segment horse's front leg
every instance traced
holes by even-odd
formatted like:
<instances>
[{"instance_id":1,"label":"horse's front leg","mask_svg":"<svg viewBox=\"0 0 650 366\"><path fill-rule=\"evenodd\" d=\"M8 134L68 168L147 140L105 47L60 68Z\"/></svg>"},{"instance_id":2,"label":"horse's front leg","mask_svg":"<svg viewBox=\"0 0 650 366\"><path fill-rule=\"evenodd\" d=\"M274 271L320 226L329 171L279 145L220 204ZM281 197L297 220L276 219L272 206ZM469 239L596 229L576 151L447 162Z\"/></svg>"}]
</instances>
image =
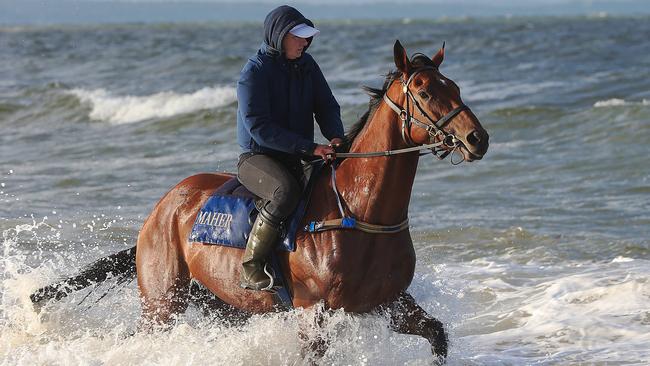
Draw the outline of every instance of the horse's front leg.
<instances>
[{"instance_id":1,"label":"horse's front leg","mask_svg":"<svg viewBox=\"0 0 650 366\"><path fill-rule=\"evenodd\" d=\"M428 340L431 345L432 353L443 361L447 355L447 350L448 340L442 323L430 315L416 303L415 299L411 295L406 292L402 292L397 299L388 304L381 306L381 309L386 311L390 317L390 325L392 330L402 334L418 335L423 337Z\"/></svg>"}]
</instances>

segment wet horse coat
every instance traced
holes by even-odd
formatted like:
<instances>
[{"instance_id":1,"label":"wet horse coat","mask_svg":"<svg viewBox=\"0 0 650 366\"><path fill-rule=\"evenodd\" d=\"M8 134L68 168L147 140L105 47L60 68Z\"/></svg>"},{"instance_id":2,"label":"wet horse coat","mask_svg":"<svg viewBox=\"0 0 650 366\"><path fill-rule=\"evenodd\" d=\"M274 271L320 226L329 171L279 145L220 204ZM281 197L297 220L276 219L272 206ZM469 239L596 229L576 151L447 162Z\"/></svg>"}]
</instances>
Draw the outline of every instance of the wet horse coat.
<instances>
[{"instance_id":1,"label":"wet horse coat","mask_svg":"<svg viewBox=\"0 0 650 366\"><path fill-rule=\"evenodd\" d=\"M354 230L332 230L318 233L298 232L296 252L281 254L282 267L296 307L308 308L322 302L326 308L363 313L385 308L391 316L393 327L397 332L420 335L428 339L435 354L445 356L447 351L446 337L441 323L424 312L406 291L413 277L416 257L409 230L391 234L372 234ZM185 309L190 280L195 279L226 303L249 312L260 313L274 311L273 296L268 293L241 289L239 280L243 251L226 247L190 244L188 237L197 214L208 196L231 176L223 174L199 174L185 179L163 197L145 222L138 238L136 264L144 317L155 322L168 322L172 315ZM437 70L444 56L443 48L431 59L415 58L412 64L402 46L397 41L393 52L398 71L388 78L383 91L377 91L370 110L351 133L351 152L393 150L408 147L407 139L420 146L438 138L420 127L408 126L408 139L403 138L403 120L378 96L384 93L399 106L407 106L407 97L399 80L410 80L409 89L419 106L408 112L423 122L429 115L439 119L462 104L458 87ZM382 225L394 225L407 219L411 192L419 157L417 152L388 157L345 159L337 169L336 182L347 214L365 222ZM468 108L448 123L444 130L460 140L459 151L467 161L479 159L487 152L488 136L476 117ZM331 182L331 173L325 170L315 183L312 199L302 222L333 219L340 216ZM409 79L418 68L426 64L429 68Z\"/></svg>"}]
</instances>

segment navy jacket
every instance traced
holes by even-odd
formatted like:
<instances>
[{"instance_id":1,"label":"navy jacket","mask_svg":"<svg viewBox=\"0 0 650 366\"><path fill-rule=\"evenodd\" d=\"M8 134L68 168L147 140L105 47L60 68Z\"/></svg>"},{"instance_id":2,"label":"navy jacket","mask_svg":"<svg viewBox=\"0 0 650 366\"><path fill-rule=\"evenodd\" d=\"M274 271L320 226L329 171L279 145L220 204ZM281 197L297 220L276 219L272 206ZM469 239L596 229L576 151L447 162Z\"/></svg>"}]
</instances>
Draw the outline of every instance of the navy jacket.
<instances>
[{"instance_id":1,"label":"navy jacket","mask_svg":"<svg viewBox=\"0 0 650 366\"><path fill-rule=\"evenodd\" d=\"M237 122L237 131L238 143L244 152L256 152L274 155L311 155L316 146L314 142L314 118L318 124L323 135L329 140L336 137L342 138L344 134L339 107L320 69L312 57L304 51L300 59L288 61L282 51L282 38L295 26L302 23L314 25L294 8L287 6L282 6L277 8L268 15L264 23L265 40L258 52L243 66L237 88L238 105Z\"/></svg>"}]
</instances>

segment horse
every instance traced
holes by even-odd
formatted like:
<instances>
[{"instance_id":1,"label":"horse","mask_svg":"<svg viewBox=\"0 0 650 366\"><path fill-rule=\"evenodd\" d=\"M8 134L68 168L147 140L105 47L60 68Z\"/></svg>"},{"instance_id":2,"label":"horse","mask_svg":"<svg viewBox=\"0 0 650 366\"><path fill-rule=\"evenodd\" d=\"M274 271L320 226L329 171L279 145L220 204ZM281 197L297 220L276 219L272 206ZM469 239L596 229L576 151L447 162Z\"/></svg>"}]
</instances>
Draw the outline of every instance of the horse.
<instances>
[{"instance_id":1,"label":"horse","mask_svg":"<svg viewBox=\"0 0 650 366\"><path fill-rule=\"evenodd\" d=\"M442 152L441 158L450 153L468 162L481 159L487 153L489 136L475 115L462 101L459 87L438 70L444 58L444 45L431 57L417 53L410 59L398 39L393 46L395 69L387 75L382 89L365 88L371 98L368 110L346 135L350 157L339 159L335 172L325 169L316 179L302 223L340 218L339 201L346 214L379 227L407 223L410 198L421 148L435 146L433 152ZM414 275L416 256L407 224L402 229L384 233L345 229L297 233L295 252L277 252L286 284L296 308L310 308L319 305L331 310L340 309L353 313L370 313L380 311L388 315L391 329L399 333L423 336L430 344L433 355L444 359L447 354L447 336L442 323L422 309L407 291ZM239 282L243 250L229 247L191 243L189 235L198 212L210 195L234 175L223 173L204 173L188 177L174 187L156 204L139 233L136 248L128 253L129 259L134 255L143 319L154 324L165 324L187 308L191 280L198 282L224 303L248 313L263 313L277 311L273 295L267 291L253 291L241 288ZM322 353L324 346L314 341L308 345ZM372 155L369 151L386 152L380 156ZM397 150L406 151L402 154L389 154Z\"/></svg>"}]
</instances>

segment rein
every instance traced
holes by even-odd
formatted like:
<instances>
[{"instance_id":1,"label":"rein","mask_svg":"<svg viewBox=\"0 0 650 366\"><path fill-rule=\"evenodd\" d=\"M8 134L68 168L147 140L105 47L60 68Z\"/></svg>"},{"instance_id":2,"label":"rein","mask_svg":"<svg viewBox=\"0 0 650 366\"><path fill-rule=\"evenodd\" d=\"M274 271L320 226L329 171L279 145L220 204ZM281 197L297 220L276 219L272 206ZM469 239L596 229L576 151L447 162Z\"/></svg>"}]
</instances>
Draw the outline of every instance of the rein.
<instances>
[{"instance_id":1,"label":"rein","mask_svg":"<svg viewBox=\"0 0 650 366\"><path fill-rule=\"evenodd\" d=\"M402 77L403 92L406 96L406 105L403 109L394 102L384 93L383 100L399 117L402 121L402 137L405 143L411 147L401 149L360 153L337 153L336 158L362 158L388 156L417 151L427 150L441 160L458 149L460 145L456 136L448 132L444 131L444 127L456 116L469 108L464 104L457 107L435 122L421 107L409 89L409 84L418 73L427 70L438 70L430 65L415 70L406 82ZM346 216L341 202L341 198L336 185L336 167L332 164L331 184L336 198L341 218L321 221L311 221L303 230L312 233L335 229L354 229L373 234L384 234L397 233L409 228L409 218L396 225L382 225L372 224L356 220L354 217ZM426 130L431 140L439 140L429 144L416 145L411 138L411 127L413 123ZM410 111L409 104L411 103L432 123L425 123L415 118ZM464 162L464 158L456 163L451 159L453 166Z\"/></svg>"}]
</instances>

